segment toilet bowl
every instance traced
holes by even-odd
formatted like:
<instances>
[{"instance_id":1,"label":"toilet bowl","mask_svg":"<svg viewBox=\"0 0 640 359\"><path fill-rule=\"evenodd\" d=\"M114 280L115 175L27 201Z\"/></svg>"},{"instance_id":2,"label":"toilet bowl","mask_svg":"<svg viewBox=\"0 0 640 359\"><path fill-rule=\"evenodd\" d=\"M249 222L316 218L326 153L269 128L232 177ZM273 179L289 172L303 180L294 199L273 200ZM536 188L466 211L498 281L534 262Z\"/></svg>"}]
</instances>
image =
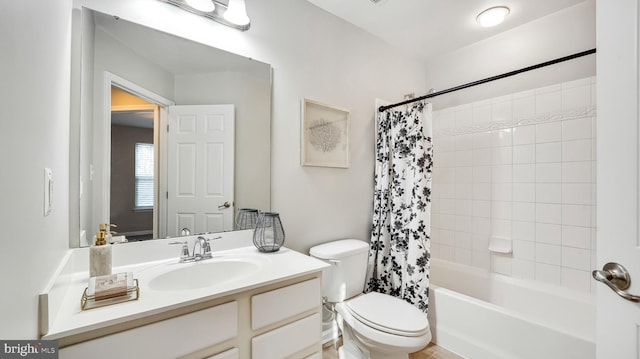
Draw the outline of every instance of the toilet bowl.
<instances>
[{"instance_id":1,"label":"toilet bowl","mask_svg":"<svg viewBox=\"0 0 640 359\"><path fill-rule=\"evenodd\" d=\"M409 353L420 350L430 342L431 336L427 315L404 300L378 292L362 293L365 278L368 252L368 243L351 239L331 242L311 248L310 255L333 264L323 275L323 294L329 302L335 303L338 325L342 334L343 345L339 350L340 359L383 358L387 359L408 358Z\"/></svg>"}]
</instances>

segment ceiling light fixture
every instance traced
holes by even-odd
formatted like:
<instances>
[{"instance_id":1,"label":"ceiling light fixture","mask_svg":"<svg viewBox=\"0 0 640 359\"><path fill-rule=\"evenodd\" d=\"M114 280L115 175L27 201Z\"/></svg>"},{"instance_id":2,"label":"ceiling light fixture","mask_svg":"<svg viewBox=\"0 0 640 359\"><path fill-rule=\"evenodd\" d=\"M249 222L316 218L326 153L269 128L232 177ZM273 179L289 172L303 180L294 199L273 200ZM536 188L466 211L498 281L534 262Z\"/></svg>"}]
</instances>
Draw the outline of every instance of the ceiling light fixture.
<instances>
[{"instance_id":1,"label":"ceiling light fixture","mask_svg":"<svg viewBox=\"0 0 640 359\"><path fill-rule=\"evenodd\" d=\"M218 0L158 0L176 6L182 9L207 18L227 26L243 31L249 30L250 25L250 20L246 13L246 7L245 0L228 0L227 5Z\"/></svg>"},{"instance_id":2,"label":"ceiling light fixture","mask_svg":"<svg viewBox=\"0 0 640 359\"><path fill-rule=\"evenodd\" d=\"M506 16L509 14L510 10L507 6L496 6L487 9L483 11L477 16L476 21L483 27L492 27L497 25L503 22Z\"/></svg>"}]
</instances>

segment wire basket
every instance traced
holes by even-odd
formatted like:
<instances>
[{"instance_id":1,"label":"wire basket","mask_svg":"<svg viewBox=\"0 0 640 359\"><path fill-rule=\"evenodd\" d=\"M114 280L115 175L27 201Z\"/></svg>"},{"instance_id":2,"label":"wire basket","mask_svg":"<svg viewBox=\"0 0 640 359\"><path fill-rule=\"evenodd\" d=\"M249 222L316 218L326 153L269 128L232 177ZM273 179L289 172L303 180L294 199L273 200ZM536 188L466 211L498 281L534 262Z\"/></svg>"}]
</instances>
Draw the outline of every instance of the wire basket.
<instances>
[{"instance_id":1,"label":"wire basket","mask_svg":"<svg viewBox=\"0 0 640 359\"><path fill-rule=\"evenodd\" d=\"M235 222L235 229L238 230L255 229L257 223L259 211L257 209L247 208L240 208L238 211Z\"/></svg>"},{"instance_id":2,"label":"wire basket","mask_svg":"<svg viewBox=\"0 0 640 359\"><path fill-rule=\"evenodd\" d=\"M279 250L284 243L285 237L285 233L278 213L272 212L259 212L257 223L253 236L253 242L260 252L274 252Z\"/></svg>"}]
</instances>

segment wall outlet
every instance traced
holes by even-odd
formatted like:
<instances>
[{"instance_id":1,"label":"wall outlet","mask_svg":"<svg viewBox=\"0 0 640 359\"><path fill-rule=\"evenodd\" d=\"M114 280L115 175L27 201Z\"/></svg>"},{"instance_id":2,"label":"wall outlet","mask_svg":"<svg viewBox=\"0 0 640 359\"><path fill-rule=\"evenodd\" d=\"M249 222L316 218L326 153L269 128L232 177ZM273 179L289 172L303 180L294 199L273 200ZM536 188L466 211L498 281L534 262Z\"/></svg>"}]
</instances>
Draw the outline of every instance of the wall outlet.
<instances>
[{"instance_id":1,"label":"wall outlet","mask_svg":"<svg viewBox=\"0 0 640 359\"><path fill-rule=\"evenodd\" d=\"M44 217L48 216L52 212L53 198L53 183L52 172L50 168L45 168L44 171Z\"/></svg>"}]
</instances>

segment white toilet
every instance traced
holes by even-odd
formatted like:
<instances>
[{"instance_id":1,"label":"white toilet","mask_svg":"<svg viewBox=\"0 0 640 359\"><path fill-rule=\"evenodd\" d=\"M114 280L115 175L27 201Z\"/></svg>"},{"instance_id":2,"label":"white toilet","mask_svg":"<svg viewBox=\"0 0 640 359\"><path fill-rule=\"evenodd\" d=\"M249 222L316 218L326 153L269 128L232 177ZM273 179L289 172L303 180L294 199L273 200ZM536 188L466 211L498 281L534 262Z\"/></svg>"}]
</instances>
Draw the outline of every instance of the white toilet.
<instances>
[{"instance_id":1,"label":"white toilet","mask_svg":"<svg viewBox=\"0 0 640 359\"><path fill-rule=\"evenodd\" d=\"M338 316L338 324L342 332L343 345L339 350L340 359L363 358L379 359L408 358L408 354L420 350L430 342L431 336L427 315L404 300L384 294L374 292L363 294L367 267L369 244L360 240L346 239L323 244L310 248L310 255L333 264L323 275L323 294L329 302L334 303Z\"/></svg>"}]
</instances>

